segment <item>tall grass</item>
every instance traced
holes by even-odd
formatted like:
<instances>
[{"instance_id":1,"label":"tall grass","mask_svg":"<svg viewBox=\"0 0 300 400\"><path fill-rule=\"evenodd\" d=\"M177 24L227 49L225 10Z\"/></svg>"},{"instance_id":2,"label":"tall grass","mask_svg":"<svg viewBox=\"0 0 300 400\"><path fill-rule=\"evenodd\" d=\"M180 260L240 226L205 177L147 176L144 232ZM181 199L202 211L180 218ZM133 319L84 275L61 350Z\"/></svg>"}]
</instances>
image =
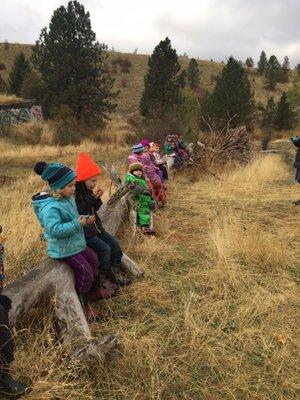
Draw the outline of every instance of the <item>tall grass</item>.
<instances>
[{"instance_id":1,"label":"tall grass","mask_svg":"<svg viewBox=\"0 0 300 400\"><path fill-rule=\"evenodd\" d=\"M281 155L273 154L269 155L263 155L254 159L251 163L242 168L235 168L232 172L224 171L221 175L222 181L214 185L212 194L218 197L227 196L236 193L246 196L260 192L263 196L262 188L270 185L274 182L278 182L287 179L291 176L291 172L288 167L288 166L283 163Z\"/></svg>"},{"instance_id":2,"label":"tall grass","mask_svg":"<svg viewBox=\"0 0 300 400\"><path fill-rule=\"evenodd\" d=\"M216 180L205 177L193 184L184 176L178 176L169 185L168 208L157 213L155 221L158 232L156 237L132 237L124 225L120 238L124 249L147 271L145 278L120 291L114 299L96 303L107 316L103 322L91 325L94 336L113 331L121 335L125 345L125 354L119 361L104 367L95 364L94 369L69 364L55 340L51 306L42 306L38 312L32 312L16 334L16 362L13 369L15 375L33 381L33 390L28 399L87 399L121 400L125 399L204 400L291 400L297 398L298 350L296 342L298 331L295 317L297 312L297 284L295 278L298 223L296 212L290 202L296 192L282 159L271 156L224 174L226 181L216 184ZM43 187L39 178L30 173L23 182L17 181L1 189L0 206L5 218L1 222L5 229L8 278L10 280L43 258L45 244L39 239L40 230L30 207L30 195ZM107 178L101 182L108 188Z\"/></svg>"}]
</instances>

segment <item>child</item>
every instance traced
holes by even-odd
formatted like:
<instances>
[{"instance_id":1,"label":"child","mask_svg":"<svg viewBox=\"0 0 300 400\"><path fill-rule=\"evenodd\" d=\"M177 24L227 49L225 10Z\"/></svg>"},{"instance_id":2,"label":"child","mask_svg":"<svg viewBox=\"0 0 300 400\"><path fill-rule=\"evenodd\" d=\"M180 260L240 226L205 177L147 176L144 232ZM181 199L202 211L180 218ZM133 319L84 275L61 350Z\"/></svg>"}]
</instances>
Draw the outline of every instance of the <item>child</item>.
<instances>
[{"instance_id":1,"label":"child","mask_svg":"<svg viewBox=\"0 0 300 400\"><path fill-rule=\"evenodd\" d=\"M153 234L156 232L150 228L151 218L151 210L155 207L155 203L152 198L146 182L145 181L143 170L143 165L139 162L130 165L129 170L125 177L125 184L128 184L132 182L135 184L133 191L135 194L135 199L138 203L137 216L137 224L141 229L142 233L147 234Z\"/></svg>"},{"instance_id":2,"label":"child","mask_svg":"<svg viewBox=\"0 0 300 400\"><path fill-rule=\"evenodd\" d=\"M163 181L167 181L168 179L168 173L166 164L163 160L160 155L160 145L157 143L151 142L149 151L150 157L153 163L160 169L161 175Z\"/></svg>"},{"instance_id":3,"label":"child","mask_svg":"<svg viewBox=\"0 0 300 400\"><path fill-rule=\"evenodd\" d=\"M9 398L18 398L28 393L30 389L27 385L13 379L10 373L10 365L14 358L14 347L12 335L9 326L8 314L11 307L11 300L7 296L1 295L3 283L5 277L4 272L4 248L2 244L0 244L0 395L9 396ZM0 234L2 230L0 225Z\"/></svg>"},{"instance_id":4,"label":"child","mask_svg":"<svg viewBox=\"0 0 300 400\"><path fill-rule=\"evenodd\" d=\"M143 170L145 175L148 179L148 184L151 190L152 195L154 199L159 204L157 205L162 206L166 203L166 199L165 190L162 181L162 179L159 168L157 167L151 162L149 153L144 153L141 158L141 161L143 165Z\"/></svg>"},{"instance_id":5,"label":"child","mask_svg":"<svg viewBox=\"0 0 300 400\"><path fill-rule=\"evenodd\" d=\"M296 174L295 178L300 184L300 137L296 136L294 136L290 138L290 139L297 149L298 149L296 154L294 164L294 168L296 168ZM298 201L294 201L295 206L296 205L300 205L300 200L296 200Z\"/></svg>"},{"instance_id":6,"label":"child","mask_svg":"<svg viewBox=\"0 0 300 400\"><path fill-rule=\"evenodd\" d=\"M146 139L142 139L140 142L140 143L144 148L144 153L148 153L150 149L150 142Z\"/></svg>"},{"instance_id":7,"label":"child","mask_svg":"<svg viewBox=\"0 0 300 400\"><path fill-rule=\"evenodd\" d=\"M132 150L132 154L128 157L127 161L129 165L130 164L137 162L140 162L144 149L143 145L139 143L138 143L134 145L133 144Z\"/></svg>"},{"instance_id":8,"label":"child","mask_svg":"<svg viewBox=\"0 0 300 400\"><path fill-rule=\"evenodd\" d=\"M91 224L92 222L84 216L79 216L73 195L74 195L76 178L75 172L64 165L60 163L54 163L48 164L42 161L36 163L34 170L45 182L46 180L54 193L53 195L43 192L36 194L32 199L33 208L39 221L44 229L44 236L48 243L47 250L49 257L65 261L70 266L74 273L75 277L75 288L78 295L82 300L87 319L94 319L100 317L100 314L93 311L88 301L92 284L98 273L98 268L99 262L95 253L86 246L86 242L84 236L83 227Z\"/></svg>"},{"instance_id":9,"label":"child","mask_svg":"<svg viewBox=\"0 0 300 400\"><path fill-rule=\"evenodd\" d=\"M121 260L123 253L119 244L116 238L106 232L97 213L102 204L101 197L103 193L101 189L94 193L98 178L101 172L101 168L97 165L89 155L85 153L80 153L77 162L76 170L77 178L75 197L77 208L80 214L91 216L92 224L84 227L84 232L87 245L95 251L99 259L101 270L110 281L114 282L113 288L117 289L119 285L123 285L129 283L129 279L121 276L117 277L111 268L111 264L120 265Z\"/></svg>"}]
</instances>

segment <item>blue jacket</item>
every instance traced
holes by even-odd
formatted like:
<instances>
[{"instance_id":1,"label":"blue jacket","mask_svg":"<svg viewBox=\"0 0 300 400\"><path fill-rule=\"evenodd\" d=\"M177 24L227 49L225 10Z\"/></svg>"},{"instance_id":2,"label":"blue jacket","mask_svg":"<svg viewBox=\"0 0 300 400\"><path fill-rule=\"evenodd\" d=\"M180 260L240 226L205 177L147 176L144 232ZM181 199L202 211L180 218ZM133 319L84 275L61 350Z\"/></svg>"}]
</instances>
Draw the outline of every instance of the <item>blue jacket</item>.
<instances>
[{"instance_id":1,"label":"blue jacket","mask_svg":"<svg viewBox=\"0 0 300 400\"><path fill-rule=\"evenodd\" d=\"M86 244L83 229L79 222L79 216L75 202L73 198L56 199L52 196L46 193L40 193L32 197L32 204L36 215L44 230L44 236L48 243L47 252L50 257L56 259L62 259L79 253L86 248Z\"/></svg>"}]
</instances>

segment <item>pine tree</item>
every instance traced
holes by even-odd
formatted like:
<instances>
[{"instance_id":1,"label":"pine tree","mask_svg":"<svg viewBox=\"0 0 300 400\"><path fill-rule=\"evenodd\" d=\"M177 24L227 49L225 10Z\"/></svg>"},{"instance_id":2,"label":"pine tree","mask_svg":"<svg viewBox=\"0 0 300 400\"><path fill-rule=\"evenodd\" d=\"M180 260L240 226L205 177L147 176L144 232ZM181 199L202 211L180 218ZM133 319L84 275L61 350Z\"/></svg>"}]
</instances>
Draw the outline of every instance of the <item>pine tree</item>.
<instances>
[{"instance_id":1,"label":"pine tree","mask_svg":"<svg viewBox=\"0 0 300 400\"><path fill-rule=\"evenodd\" d=\"M246 73L241 63L236 60L232 57L230 57L217 80L216 86L210 96L207 96L205 101L204 108L211 118L222 119L224 125L224 121L231 120L230 125L234 127L241 124L246 124L252 120L254 109L253 93Z\"/></svg>"},{"instance_id":2,"label":"pine tree","mask_svg":"<svg viewBox=\"0 0 300 400\"><path fill-rule=\"evenodd\" d=\"M25 77L30 71L30 67L29 62L25 57L23 52L20 52L15 58L14 62L13 67L9 75L8 85L8 89L10 93L16 94L18 97L20 94L20 89L23 81Z\"/></svg>"},{"instance_id":3,"label":"pine tree","mask_svg":"<svg viewBox=\"0 0 300 400\"><path fill-rule=\"evenodd\" d=\"M188 84L191 89L195 89L199 86L200 80L200 76L199 67L196 59L192 58L189 63L187 71L187 76Z\"/></svg>"},{"instance_id":4,"label":"pine tree","mask_svg":"<svg viewBox=\"0 0 300 400\"><path fill-rule=\"evenodd\" d=\"M259 61L258 62L258 71L262 76L265 72L267 67L267 62L268 64L266 53L263 51L262 50Z\"/></svg>"},{"instance_id":5,"label":"pine tree","mask_svg":"<svg viewBox=\"0 0 300 400\"><path fill-rule=\"evenodd\" d=\"M276 85L276 84L280 78L281 68L280 64L277 59L275 55L272 55L268 61L267 66L266 73L265 75L267 79L267 88L270 90L274 90Z\"/></svg>"},{"instance_id":6,"label":"pine tree","mask_svg":"<svg viewBox=\"0 0 300 400\"><path fill-rule=\"evenodd\" d=\"M181 88L183 89L186 85L187 77L187 73L185 69L182 69L178 76L178 81L180 85L180 89Z\"/></svg>"},{"instance_id":7,"label":"pine tree","mask_svg":"<svg viewBox=\"0 0 300 400\"><path fill-rule=\"evenodd\" d=\"M32 63L42 76L45 93L43 99L44 111L51 116L62 105L67 106L72 110L76 119L100 127L104 126L110 114L116 107L115 99L117 94L112 92L113 83L114 81L105 69L105 63L107 46L96 41L96 36L91 27L90 15L78 1L69 1L66 7L62 6L55 10L52 16L49 29L43 27L38 41L33 49Z\"/></svg>"},{"instance_id":8,"label":"pine tree","mask_svg":"<svg viewBox=\"0 0 300 400\"><path fill-rule=\"evenodd\" d=\"M151 125L153 129L153 120L157 121L157 129L161 129L161 134L170 129L169 122L171 121L177 107L181 105L183 100L181 94L182 79L181 74L181 69L176 50L171 47L170 39L166 38L157 45L154 50L148 61L148 70L144 80L144 89L140 103L140 112L144 119L144 123L146 127Z\"/></svg>"},{"instance_id":9,"label":"pine tree","mask_svg":"<svg viewBox=\"0 0 300 400\"><path fill-rule=\"evenodd\" d=\"M277 107L275 119L275 123L277 127L279 130L286 129L290 129L293 127L294 121L294 112L291 110L289 102L287 100L287 95L284 91L278 103Z\"/></svg>"},{"instance_id":10,"label":"pine tree","mask_svg":"<svg viewBox=\"0 0 300 400\"><path fill-rule=\"evenodd\" d=\"M245 63L248 68L252 68L254 66L254 62L252 58L250 57L247 58Z\"/></svg>"},{"instance_id":11,"label":"pine tree","mask_svg":"<svg viewBox=\"0 0 300 400\"><path fill-rule=\"evenodd\" d=\"M273 96L269 98L266 106L263 112L261 126L266 128L270 128L275 126L275 119L277 107L274 101L274 97Z\"/></svg>"},{"instance_id":12,"label":"pine tree","mask_svg":"<svg viewBox=\"0 0 300 400\"><path fill-rule=\"evenodd\" d=\"M284 58L283 64L281 70L281 77L280 82L282 82L284 83L289 81L289 76L290 66L289 59L286 55Z\"/></svg>"}]
</instances>

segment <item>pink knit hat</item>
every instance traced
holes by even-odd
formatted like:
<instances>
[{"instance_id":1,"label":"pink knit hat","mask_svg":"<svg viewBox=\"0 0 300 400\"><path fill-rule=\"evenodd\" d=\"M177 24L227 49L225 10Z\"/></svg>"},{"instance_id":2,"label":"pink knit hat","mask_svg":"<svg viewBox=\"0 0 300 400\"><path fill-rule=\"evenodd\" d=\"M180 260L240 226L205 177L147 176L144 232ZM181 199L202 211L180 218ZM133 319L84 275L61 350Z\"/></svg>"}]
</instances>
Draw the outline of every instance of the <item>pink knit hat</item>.
<instances>
[{"instance_id":1,"label":"pink knit hat","mask_svg":"<svg viewBox=\"0 0 300 400\"><path fill-rule=\"evenodd\" d=\"M150 148L150 143L147 139L143 139L139 141L141 142L140 143L145 147L145 146L149 146Z\"/></svg>"}]
</instances>

